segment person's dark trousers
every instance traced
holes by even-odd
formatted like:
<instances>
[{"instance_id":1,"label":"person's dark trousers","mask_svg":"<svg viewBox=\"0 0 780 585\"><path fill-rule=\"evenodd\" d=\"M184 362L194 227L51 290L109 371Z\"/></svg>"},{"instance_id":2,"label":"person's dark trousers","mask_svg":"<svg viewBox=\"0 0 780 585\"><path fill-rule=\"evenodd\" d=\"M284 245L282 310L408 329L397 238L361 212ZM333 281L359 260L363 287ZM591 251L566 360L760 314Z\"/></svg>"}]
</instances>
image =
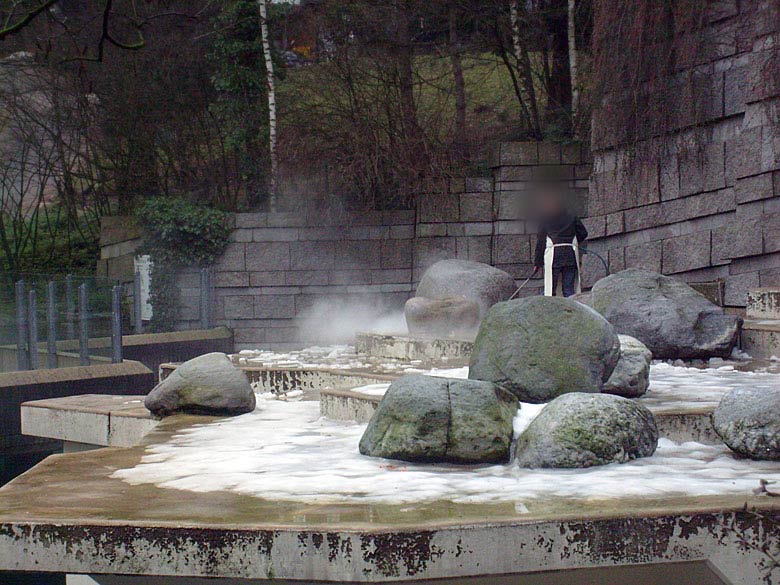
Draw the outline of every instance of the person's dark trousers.
<instances>
[{"instance_id":1,"label":"person's dark trousers","mask_svg":"<svg viewBox=\"0 0 780 585\"><path fill-rule=\"evenodd\" d=\"M578 270L576 266L563 266L565 267L553 268L552 272L553 282L553 295L556 295L557 284L560 278L562 287L562 292L564 297L569 297L575 294L576 290L577 270Z\"/></svg>"}]
</instances>

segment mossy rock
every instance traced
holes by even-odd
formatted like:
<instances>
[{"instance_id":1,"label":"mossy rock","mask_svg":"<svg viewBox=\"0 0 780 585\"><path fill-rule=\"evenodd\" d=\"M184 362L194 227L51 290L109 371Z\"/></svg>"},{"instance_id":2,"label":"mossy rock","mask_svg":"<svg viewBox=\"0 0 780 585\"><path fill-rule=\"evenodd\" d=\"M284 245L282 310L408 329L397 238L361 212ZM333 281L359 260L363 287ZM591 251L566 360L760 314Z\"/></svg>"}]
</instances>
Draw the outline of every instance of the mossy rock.
<instances>
[{"instance_id":1,"label":"mossy rock","mask_svg":"<svg viewBox=\"0 0 780 585\"><path fill-rule=\"evenodd\" d=\"M603 317L587 306L569 299L557 297L531 297L497 304L490 311L480 327L471 357L469 378L493 382L515 394L521 401L536 403L546 402L568 392L600 392L618 362L620 350L619 340L612 327Z\"/></svg>"},{"instance_id":2,"label":"mossy rock","mask_svg":"<svg viewBox=\"0 0 780 585\"><path fill-rule=\"evenodd\" d=\"M717 434L731 450L740 455L756 460L780 460L780 385L777 390L740 388L732 390L724 396L712 416L713 426Z\"/></svg>"},{"instance_id":3,"label":"mossy rock","mask_svg":"<svg viewBox=\"0 0 780 585\"><path fill-rule=\"evenodd\" d=\"M509 460L513 431L513 419L517 411L517 401L515 397L490 383L419 375L407 375L393 382L380 403L360 441L360 452L368 456L428 463L444 462L464 464L485 463L503 463Z\"/></svg>"},{"instance_id":4,"label":"mossy rock","mask_svg":"<svg viewBox=\"0 0 780 585\"><path fill-rule=\"evenodd\" d=\"M573 393L557 398L548 404L519 437L516 446L516 460L521 467L534 468L583 468L614 463L621 463L652 455L657 447L658 431L653 415L646 407L632 400L613 395Z\"/></svg>"}]
</instances>

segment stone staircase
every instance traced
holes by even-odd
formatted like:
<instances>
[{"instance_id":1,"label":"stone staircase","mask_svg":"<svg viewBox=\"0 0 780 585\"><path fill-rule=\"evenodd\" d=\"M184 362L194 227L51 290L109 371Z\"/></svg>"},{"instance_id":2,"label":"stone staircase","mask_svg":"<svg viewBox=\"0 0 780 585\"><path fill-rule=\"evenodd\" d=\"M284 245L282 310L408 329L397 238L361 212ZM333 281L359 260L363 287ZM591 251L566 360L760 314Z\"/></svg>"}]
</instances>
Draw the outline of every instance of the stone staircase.
<instances>
[{"instance_id":1,"label":"stone staircase","mask_svg":"<svg viewBox=\"0 0 780 585\"><path fill-rule=\"evenodd\" d=\"M757 289L749 292L747 298L746 316L742 333L742 349L756 359L769 359L773 357L780 358L780 287Z\"/></svg>"}]
</instances>

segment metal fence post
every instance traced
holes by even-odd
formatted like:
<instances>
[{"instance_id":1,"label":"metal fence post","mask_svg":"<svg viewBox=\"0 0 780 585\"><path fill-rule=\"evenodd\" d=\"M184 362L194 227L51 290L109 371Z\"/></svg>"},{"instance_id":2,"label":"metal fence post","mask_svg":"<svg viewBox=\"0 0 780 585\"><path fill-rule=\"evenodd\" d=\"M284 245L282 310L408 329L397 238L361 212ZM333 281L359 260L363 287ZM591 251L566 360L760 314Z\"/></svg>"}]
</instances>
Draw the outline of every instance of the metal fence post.
<instances>
[{"instance_id":1,"label":"metal fence post","mask_svg":"<svg viewBox=\"0 0 780 585\"><path fill-rule=\"evenodd\" d=\"M134 329L136 334L142 334L143 328L141 294L141 276L140 271L136 270L134 274L133 291L133 307Z\"/></svg>"},{"instance_id":2,"label":"metal fence post","mask_svg":"<svg viewBox=\"0 0 780 585\"><path fill-rule=\"evenodd\" d=\"M75 316L75 298L73 284L73 274L68 274L65 279L66 291L66 339L75 339L75 328L74 324Z\"/></svg>"},{"instance_id":3,"label":"metal fence post","mask_svg":"<svg viewBox=\"0 0 780 585\"><path fill-rule=\"evenodd\" d=\"M211 275L208 268L202 268L200 272L200 306L201 328L204 329L209 329L211 326Z\"/></svg>"},{"instance_id":4,"label":"metal fence post","mask_svg":"<svg viewBox=\"0 0 780 585\"><path fill-rule=\"evenodd\" d=\"M38 330L37 307L36 291L31 289L28 293L28 331L29 339L28 343L29 357L29 363L30 369L34 370L38 369L39 364L38 341Z\"/></svg>"},{"instance_id":5,"label":"metal fence post","mask_svg":"<svg viewBox=\"0 0 780 585\"><path fill-rule=\"evenodd\" d=\"M52 369L57 367L57 331L56 294L56 285L54 281L49 281L47 285L47 366Z\"/></svg>"},{"instance_id":6,"label":"metal fence post","mask_svg":"<svg viewBox=\"0 0 780 585\"><path fill-rule=\"evenodd\" d=\"M27 325L26 292L25 281L21 280L15 283L17 340L17 366L19 370L29 370L29 355L27 349L28 338Z\"/></svg>"},{"instance_id":7,"label":"metal fence post","mask_svg":"<svg viewBox=\"0 0 780 585\"><path fill-rule=\"evenodd\" d=\"M123 286L119 285L112 288L112 305L111 322L112 328L111 332L112 350L112 363L122 363L122 330L121 307L121 302L123 290Z\"/></svg>"},{"instance_id":8,"label":"metal fence post","mask_svg":"<svg viewBox=\"0 0 780 585\"><path fill-rule=\"evenodd\" d=\"M89 365L90 361L88 344L89 338L89 320L87 294L87 285L84 283L78 287L79 328L79 352L81 365Z\"/></svg>"}]
</instances>

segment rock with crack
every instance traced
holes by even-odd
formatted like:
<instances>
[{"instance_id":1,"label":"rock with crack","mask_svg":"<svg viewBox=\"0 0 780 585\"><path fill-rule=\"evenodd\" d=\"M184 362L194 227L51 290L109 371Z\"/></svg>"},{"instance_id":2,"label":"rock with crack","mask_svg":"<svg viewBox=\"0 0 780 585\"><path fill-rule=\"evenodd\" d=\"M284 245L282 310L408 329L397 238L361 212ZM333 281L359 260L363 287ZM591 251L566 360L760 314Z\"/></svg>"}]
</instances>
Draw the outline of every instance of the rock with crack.
<instances>
[{"instance_id":1,"label":"rock with crack","mask_svg":"<svg viewBox=\"0 0 780 585\"><path fill-rule=\"evenodd\" d=\"M560 397L547 404L517 440L515 452L516 460L521 467L534 468L583 468L614 463L622 463L635 459L652 455L657 447L658 431L653 415L646 407L632 400L613 395L572 393Z\"/></svg>"},{"instance_id":2,"label":"rock with crack","mask_svg":"<svg viewBox=\"0 0 780 585\"><path fill-rule=\"evenodd\" d=\"M417 288L416 296L439 300L455 297L464 297L479 304L480 318L484 318L488 311L495 303L507 300L514 292L516 287L514 279L508 273L487 264L471 261L451 259L437 262L428 268L423 275Z\"/></svg>"},{"instance_id":3,"label":"rock with crack","mask_svg":"<svg viewBox=\"0 0 780 585\"><path fill-rule=\"evenodd\" d=\"M740 388L732 390L724 396L712 415L713 426L717 434L731 450L745 457L757 460L780 460L780 384L776 390Z\"/></svg>"},{"instance_id":4,"label":"rock with crack","mask_svg":"<svg viewBox=\"0 0 780 585\"><path fill-rule=\"evenodd\" d=\"M415 462L445 462L461 464L490 463L503 463L509 460L513 431L513 419L517 410L516 397L490 383L419 375L406 375L392 383L380 403L360 441L360 453L364 455Z\"/></svg>"},{"instance_id":5,"label":"rock with crack","mask_svg":"<svg viewBox=\"0 0 780 585\"><path fill-rule=\"evenodd\" d=\"M618 335L620 342L620 356L617 364L610 377L604 385L602 392L630 398L637 398L645 394L649 386L649 379L650 367L653 356L649 349L642 343L633 337L625 335Z\"/></svg>"},{"instance_id":6,"label":"rock with crack","mask_svg":"<svg viewBox=\"0 0 780 585\"><path fill-rule=\"evenodd\" d=\"M149 393L145 400L145 407L158 416L166 416L177 413L186 413L216 415L238 415L253 411L256 406L256 398L246 375L232 364L229 358L224 353L209 353L183 363Z\"/></svg>"},{"instance_id":7,"label":"rock with crack","mask_svg":"<svg viewBox=\"0 0 780 585\"><path fill-rule=\"evenodd\" d=\"M406 302L404 311L409 333L413 335L428 335L440 337L452 337L468 339L472 339L480 323L480 308L478 303L462 296L443 299L430 299L423 297L413 297Z\"/></svg>"},{"instance_id":8,"label":"rock with crack","mask_svg":"<svg viewBox=\"0 0 780 585\"><path fill-rule=\"evenodd\" d=\"M656 359L685 359L718 357L727 358L735 347L742 321L740 317L725 314L723 310L685 283L667 276L641 269L629 269L607 277L597 282L592 289L589 304L613 325L618 333L632 336L646 345Z\"/></svg>"},{"instance_id":9,"label":"rock with crack","mask_svg":"<svg viewBox=\"0 0 780 585\"><path fill-rule=\"evenodd\" d=\"M600 392L618 362L620 350L619 340L612 327L603 317L587 306L569 299L557 297L531 297L496 304L482 323L472 351L469 378L493 382L515 394L522 402L544 403L568 392Z\"/></svg>"}]
</instances>

